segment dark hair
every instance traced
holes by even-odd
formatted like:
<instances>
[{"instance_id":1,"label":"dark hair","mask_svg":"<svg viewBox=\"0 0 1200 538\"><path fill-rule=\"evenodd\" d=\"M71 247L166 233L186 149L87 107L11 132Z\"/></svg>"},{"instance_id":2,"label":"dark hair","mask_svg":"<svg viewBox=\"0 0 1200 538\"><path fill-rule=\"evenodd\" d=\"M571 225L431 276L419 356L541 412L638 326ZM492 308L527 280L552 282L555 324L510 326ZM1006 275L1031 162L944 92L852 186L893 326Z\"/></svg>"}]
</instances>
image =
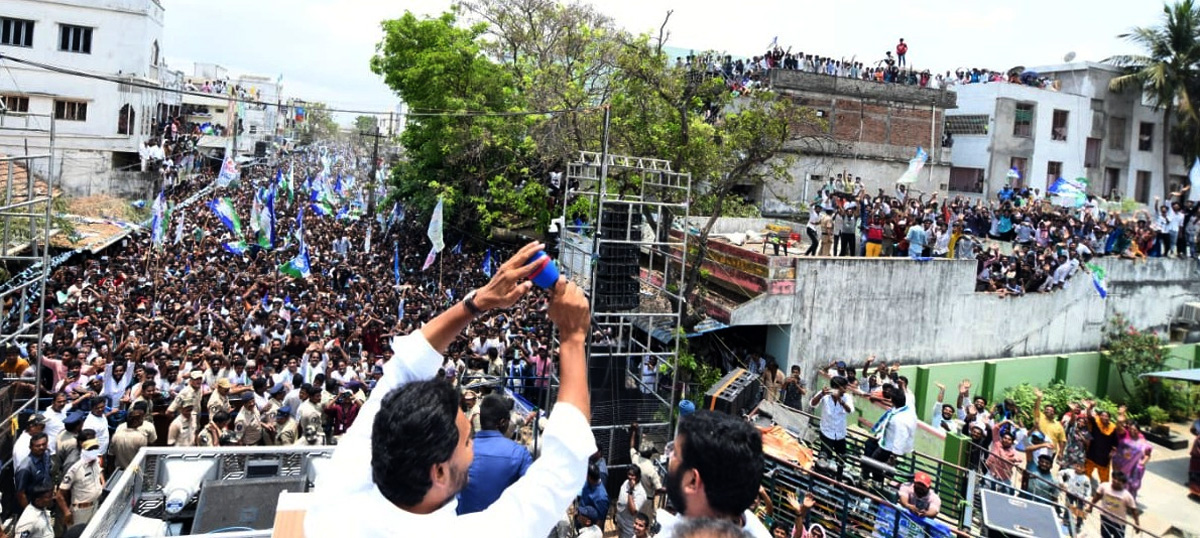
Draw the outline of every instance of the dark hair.
<instances>
[{"instance_id":1,"label":"dark hair","mask_svg":"<svg viewBox=\"0 0 1200 538\"><path fill-rule=\"evenodd\" d=\"M212 422L218 424L222 424L227 423L230 419L230 414L224 411L218 411L212 418Z\"/></svg>"},{"instance_id":2,"label":"dark hair","mask_svg":"<svg viewBox=\"0 0 1200 538\"><path fill-rule=\"evenodd\" d=\"M901 390L896 389L891 391L890 399L892 403L893 407L899 408L905 406L907 402L905 393Z\"/></svg>"},{"instance_id":3,"label":"dark hair","mask_svg":"<svg viewBox=\"0 0 1200 538\"><path fill-rule=\"evenodd\" d=\"M739 515L749 507L757 496L764 464L761 433L752 425L731 415L709 411L700 411L687 416L680 421L678 433L681 445L680 472L693 468L699 472L703 480L704 490L709 506L718 514L728 516ZM675 536L684 536L677 531Z\"/></svg>"},{"instance_id":4,"label":"dark hair","mask_svg":"<svg viewBox=\"0 0 1200 538\"><path fill-rule=\"evenodd\" d=\"M502 422L509 418L509 413L508 404L505 397L498 394L489 394L483 398L480 403L479 418L479 426L481 430L499 430Z\"/></svg>"},{"instance_id":5,"label":"dark hair","mask_svg":"<svg viewBox=\"0 0 1200 538\"><path fill-rule=\"evenodd\" d=\"M639 511L635 516L635 520L640 521L646 526L649 527L650 523L650 517L645 514Z\"/></svg>"},{"instance_id":6,"label":"dark hair","mask_svg":"<svg viewBox=\"0 0 1200 538\"><path fill-rule=\"evenodd\" d=\"M1112 473L1111 480L1116 481L1118 480L1124 482L1128 480L1127 474L1120 470L1114 470Z\"/></svg>"},{"instance_id":7,"label":"dark hair","mask_svg":"<svg viewBox=\"0 0 1200 538\"><path fill-rule=\"evenodd\" d=\"M298 373L293 376L292 381L292 387L301 387L304 383L303 378L304 380L303 374Z\"/></svg>"},{"instance_id":8,"label":"dark hair","mask_svg":"<svg viewBox=\"0 0 1200 538\"><path fill-rule=\"evenodd\" d=\"M142 390L144 394L148 389L150 389L157 386L154 380L147 380L142 383Z\"/></svg>"},{"instance_id":9,"label":"dark hair","mask_svg":"<svg viewBox=\"0 0 1200 538\"><path fill-rule=\"evenodd\" d=\"M36 442L43 439L48 439L48 435L44 432L35 433L30 435L30 444L36 443Z\"/></svg>"},{"instance_id":10,"label":"dark hair","mask_svg":"<svg viewBox=\"0 0 1200 538\"><path fill-rule=\"evenodd\" d=\"M79 432L76 438L77 443L81 443L88 440L96 438L96 432L92 429L84 429Z\"/></svg>"},{"instance_id":11,"label":"dark hair","mask_svg":"<svg viewBox=\"0 0 1200 538\"><path fill-rule=\"evenodd\" d=\"M459 412L457 391L445 382L426 380L403 385L386 395L372 426L372 451L371 456L372 478L383 496L392 503L401 507L410 507L420 503L432 485L430 467L450 460L459 441L457 418Z\"/></svg>"},{"instance_id":12,"label":"dark hair","mask_svg":"<svg viewBox=\"0 0 1200 538\"><path fill-rule=\"evenodd\" d=\"M752 535L729 520L725 519L699 518L681 518L680 522L674 527L673 536L677 538L750 538Z\"/></svg>"},{"instance_id":13,"label":"dark hair","mask_svg":"<svg viewBox=\"0 0 1200 538\"><path fill-rule=\"evenodd\" d=\"M300 386L300 391L310 396L314 393L314 386L308 383L305 383Z\"/></svg>"},{"instance_id":14,"label":"dark hair","mask_svg":"<svg viewBox=\"0 0 1200 538\"><path fill-rule=\"evenodd\" d=\"M147 412L148 407L145 401L139 401L133 404L131 411L140 411L144 413Z\"/></svg>"}]
</instances>

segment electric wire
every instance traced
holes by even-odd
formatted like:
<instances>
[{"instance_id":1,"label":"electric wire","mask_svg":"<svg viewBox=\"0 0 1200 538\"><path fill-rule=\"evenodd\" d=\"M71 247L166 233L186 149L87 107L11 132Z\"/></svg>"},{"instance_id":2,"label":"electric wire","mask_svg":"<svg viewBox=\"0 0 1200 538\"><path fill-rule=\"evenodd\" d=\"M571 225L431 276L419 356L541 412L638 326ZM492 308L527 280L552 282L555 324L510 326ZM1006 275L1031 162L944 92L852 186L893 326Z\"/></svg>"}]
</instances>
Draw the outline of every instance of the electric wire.
<instances>
[{"instance_id":1,"label":"electric wire","mask_svg":"<svg viewBox=\"0 0 1200 538\"><path fill-rule=\"evenodd\" d=\"M210 93L162 86L129 78L123 78L86 72L80 70L14 57L0 52L0 63L5 60L34 67L53 72L152 90L206 98L227 100L234 103L291 109L292 105L242 98L231 95ZM401 117L494 117L517 116L548 115L594 112L600 110L602 106L559 109L552 109L525 111L461 111L411 110L397 114ZM382 116L396 113L392 111L375 111L326 107L322 110L329 112ZM295 101L292 103L317 104L319 102Z\"/></svg>"}]
</instances>

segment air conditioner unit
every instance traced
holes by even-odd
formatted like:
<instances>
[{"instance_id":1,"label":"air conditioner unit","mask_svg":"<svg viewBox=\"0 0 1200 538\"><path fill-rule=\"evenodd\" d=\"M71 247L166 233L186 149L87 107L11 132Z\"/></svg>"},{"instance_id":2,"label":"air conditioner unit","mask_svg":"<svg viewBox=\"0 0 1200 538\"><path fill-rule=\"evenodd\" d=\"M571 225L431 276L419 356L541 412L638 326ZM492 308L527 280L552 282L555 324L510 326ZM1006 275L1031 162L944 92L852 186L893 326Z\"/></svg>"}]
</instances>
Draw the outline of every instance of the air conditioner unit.
<instances>
[{"instance_id":1,"label":"air conditioner unit","mask_svg":"<svg viewBox=\"0 0 1200 538\"><path fill-rule=\"evenodd\" d=\"M1189 303L1185 303L1181 308L1179 319L1180 321L1195 325L1200 325L1200 302L1193 302Z\"/></svg>"}]
</instances>

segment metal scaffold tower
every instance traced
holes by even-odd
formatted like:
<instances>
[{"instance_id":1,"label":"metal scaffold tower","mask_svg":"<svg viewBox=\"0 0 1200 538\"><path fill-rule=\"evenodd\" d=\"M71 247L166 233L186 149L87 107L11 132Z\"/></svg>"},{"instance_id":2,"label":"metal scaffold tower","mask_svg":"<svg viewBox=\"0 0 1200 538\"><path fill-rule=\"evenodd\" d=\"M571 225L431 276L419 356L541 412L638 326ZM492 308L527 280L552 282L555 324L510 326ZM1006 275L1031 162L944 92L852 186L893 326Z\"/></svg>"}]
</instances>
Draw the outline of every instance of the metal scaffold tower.
<instances>
[{"instance_id":1,"label":"metal scaffold tower","mask_svg":"<svg viewBox=\"0 0 1200 538\"><path fill-rule=\"evenodd\" d=\"M0 267L3 271L0 287L0 350L7 354L41 340L45 333L46 283L50 273L50 239L54 232L52 220L55 188L54 180L55 124L53 116L3 111L0 115L0 140L6 143L0 151L0 181L4 185L0 196ZM37 397L31 398L18 407L11 386L0 387L0 416L12 417L28 407L38 408ZM40 380L42 371L40 362L31 352L28 360L34 367L34 379ZM21 151L13 151L13 141L20 141ZM37 152L30 152L29 146L37 148Z\"/></svg>"},{"instance_id":2,"label":"metal scaffold tower","mask_svg":"<svg viewBox=\"0 0 1200 538\"><path fill-rule=\"evenodd\" d=\"M589 381L592 397L592 426L598 445L611 467L629 463L630 423L640 423L643 450L652 444L661 452L673 435L676 404L681 394L678 371L684 266L687 251L684 237L668 234L672 222L686 223L691 192L691 175L672 170L669 161L582 151L577 162L569 163L565 177L559 260L562 273L588 292L593 309L592 332L588 347Z\"/></svg>"}]
</instances>

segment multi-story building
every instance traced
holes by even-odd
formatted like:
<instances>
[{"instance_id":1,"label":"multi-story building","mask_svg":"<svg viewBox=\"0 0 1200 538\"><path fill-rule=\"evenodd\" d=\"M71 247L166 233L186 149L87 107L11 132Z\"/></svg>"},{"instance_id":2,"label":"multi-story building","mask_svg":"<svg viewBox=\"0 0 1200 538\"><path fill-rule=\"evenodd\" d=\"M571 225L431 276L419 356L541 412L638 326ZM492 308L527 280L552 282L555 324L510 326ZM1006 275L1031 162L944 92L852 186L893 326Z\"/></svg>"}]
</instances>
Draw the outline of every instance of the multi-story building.
<instances>
[{"instance_id":1,"label":"multi-story building","mask_svg":"<svg viewBox=\"0 0 1200 538\"><path fill-rule=\"evenodd\" d=\"M945 129L953 137L953 155L949 189L959 193L992 194L1009 182L1043 191L1057 178L1088 178L1090 193L1107 198L1131 198L1146 204L1164 193L1162 124L1165 112L1156 109L1136 90L1110 92L1108 83L1122 72L1116 67L1092 62L1080 62L1030 69L1054 83L1048 88L1009 83L968 84L956 87L959 107L948 115ZM1182 185L1188 172L1181 157L1171 153L1166 184L1172 191Z\"/></svg>"},{"instance_id":2,"label":"multi-story building","mask_svg":"<svg viewBox=\"0 0 1200 538\"><path fill-rule=\"evenodd\" d=\"M955 94L949 91L831 76L800 71L775 69L770 74L770 88L814 110L825 122L824 131L802 132L799 137L785 145L784 154L794 157L790 169L793 182L773 182L749 188L762 191L743 193L761 202L760 208L767 214L793 213L831 179L839 177L853 179L860 178L868 192L873 193L879 188L891 193L894 184L903 174L920 146L927 152L929 159L916 182L910 186L914 191L927 193L945 189L949 174L950 150L942 147L942 130L947 110L955 108Z\"/></svg>"},{"instance_id":3,"label":"multi-story building","mask_svg":"<svg viewBox=\"0 0 1200 538\"><path fill-rule=\"evenodd\" d=\"M201 132L197 146L211 157L224 157L224 150L233 147L235 127L237 129L236 152L241 155L254 153L261 143L271 143L278 132L282 116L281 87L279 79L257 75L243 75L232 78L226 68L216 64L198 63L194 66L193 76L188 77L186 87L191 92L183 96L183 120L189 132Z\"/></svg>"},{"instance_id":4,"label":"multi-story building","mask_svg":"<svg viewBox=\"0 0 1200 538\"><path fill-rule=\"evenodd\" d=\"M33 0L7 0L0 5L0 54L121 80L125 84L51 71L11 61L3 61L4 73L0 75L0 94L8 111L54 116L56 136L53 170L33 170L40 176L52 175L66 194L85 195L104 193L144 195L154 178L141 173L140 144L154 136L156 126L179 102L179 94L168 90L177 89L183 80L179 73L168 70L162 60L164 9L159 0L60 0L53 2ZM21 155L28 148L31 153L48 148L49 139L30 137L28 133L4 128L17 122L0 117L0 153Z\"/></svg>"}]
</instances>

